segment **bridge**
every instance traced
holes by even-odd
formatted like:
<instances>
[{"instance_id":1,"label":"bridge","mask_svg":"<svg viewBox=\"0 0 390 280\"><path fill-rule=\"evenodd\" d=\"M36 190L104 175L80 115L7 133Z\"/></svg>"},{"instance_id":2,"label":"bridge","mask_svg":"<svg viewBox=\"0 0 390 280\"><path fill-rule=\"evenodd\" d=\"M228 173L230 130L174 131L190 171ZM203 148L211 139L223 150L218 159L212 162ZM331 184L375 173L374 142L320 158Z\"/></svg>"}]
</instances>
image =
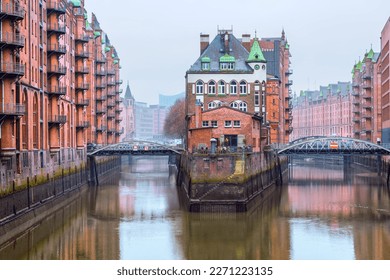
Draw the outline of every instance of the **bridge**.
<instances>
[{"instance_id":1,"label":"bridge","mask_svg":"<svg viewBox=\"0 0 390 280\"><path fill-rule=\"evenodd\" d=\"M287 145L274 147L279 155L300 154L329 154L350 155L354 154L359 155L390 155L390 150L386 147L366 141L362 140L344 137L327 137L316 136L312 137L309 137L296 140Z\"/></svg>"},{"instance_id":2,"label":"bridge","mask_svg":"<svg viewBox=\"0 0 390 280\"><path fill-rule=\"evenodd\" d=\"M147 141L133 141L129 142L122 142L101 147L90 149L87 153L88 156L102 156L125 155L180 155L184 151L182 148L164 145L159 143Z\"/></svg>"}]
</instances>

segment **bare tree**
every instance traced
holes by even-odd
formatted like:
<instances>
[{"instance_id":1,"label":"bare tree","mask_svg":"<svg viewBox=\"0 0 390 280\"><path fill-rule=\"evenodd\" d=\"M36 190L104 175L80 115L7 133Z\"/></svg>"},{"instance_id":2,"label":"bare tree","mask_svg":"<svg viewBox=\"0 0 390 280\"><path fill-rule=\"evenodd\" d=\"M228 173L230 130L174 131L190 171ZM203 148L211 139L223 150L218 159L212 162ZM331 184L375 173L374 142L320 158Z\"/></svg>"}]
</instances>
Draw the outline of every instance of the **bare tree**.
<instances>
[{"instance_id":1,"label":"bare tree","mask_svg":"<svg viewBox=\"0 0 390 280\"><path fill-rule=\"evenodd\" d=\"M183 98L177 100L174 105L172 105L169 111L165 121L164 128L164 133L167 137L184 139L186 133L185 116L185 99Z\"/></svg>"}]
</instances>

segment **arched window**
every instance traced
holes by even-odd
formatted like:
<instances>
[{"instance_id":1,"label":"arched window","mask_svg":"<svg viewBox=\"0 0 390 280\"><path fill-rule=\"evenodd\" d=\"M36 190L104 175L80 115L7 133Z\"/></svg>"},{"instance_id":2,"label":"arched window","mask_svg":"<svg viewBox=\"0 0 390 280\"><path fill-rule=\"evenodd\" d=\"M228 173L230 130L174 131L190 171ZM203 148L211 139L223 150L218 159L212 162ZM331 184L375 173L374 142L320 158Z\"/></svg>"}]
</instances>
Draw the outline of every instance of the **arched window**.
<instances>
[{"instance_id":1,"label":"arched window","mask_svg":"<svg viewBox=\"0 0 390 280\"><path fill-rule=\"evenodd\" d=\"M38 100L37 93L34 93L33 104L33 145L34 149L38 149L38 126L39 122L38 111Z\"/></svg>"},{"instance_id":2,"label":"arched window","mask_svg":"<svg viewBox=\"0 0 390 280\"><path fill-rule=\"evenodd\" d=\"M231 81L230 86L230 94L234 94L233 95L237 94L237 82L235 81Z\"/></svg>"},{"instance_id":3,"label":"arched window","mask_svg":"<svg viewBox=\"0 0 390 280\"><path fill-rule=\"evenodd\" d=\"M239 108L239 102L232 102L230 105L230 107L237 109Z\"/></svg>"},{"instance_id":4,"label":"arched window","mask_svg":"<svg viewBox=\"0 0 390 280\"><path fill-rule=\"evenodd\" d=\"M215 94L216 92L216 86L214 81L210 81L208 84L208 93L211 94Z\"/></svg>"},{"instance_id":5,"label":"arched window","mask_svg":"<svg viewBox=\"0 0 390 280\"><path fill-rule=\"evenodd\" d=\"M245 81L241 81L240 84L240 94L247 94L247 83Z\"/></svg>"},{"instance_id":6,"label":"arched window","mask_svg":"<svg viewBox=\"0 0 390 280\"><path fill-rule=\"evenodd\" d=\"M221 80L220 82L219 80L218 87L218 94L225 94L225 82Z\"/></svg>"},{"instance_id":7,"label":"arched window","mask_svg":"<svg viewBox=\"0 0 390 280\"><path fill-rule=\"evenodd\" d=\"M208 105L208 109L212 109L217 107L217 106L215 102L210 102Z\"/></svg>"},{"instance_id":8,"label":"arched window","mask_svg":"<svg viewBox=\"0 0 390 280\"><path fill-rule=\"evenodd\" d=\"M196 86L196 94L203 94L203 82L201 81L197 81Z\"/></svg>"},{"instance_id":9,"label":"arched window","mask_svg":"<svg viewBox=\"0 0 390 280\"><path fill-rule=\"evenodd\" d=\"M29 114L28 109L28 94L26 89L24 89L23 94L22 104L24 105L25 109L25 114L22 118L21 120L22 126L22 149L28 149L28 118Z\"/></svg>"},{"instance_id":10,"label":"arched window","mask_svg":"<svg viewBox=\"0 0 390 280\"><path fill-rule=\"evenodd\" d=\"M247 112L247 103L245 102L241 102L239 105L239 109L242 111Z\"/></svg>"}]
</instances>

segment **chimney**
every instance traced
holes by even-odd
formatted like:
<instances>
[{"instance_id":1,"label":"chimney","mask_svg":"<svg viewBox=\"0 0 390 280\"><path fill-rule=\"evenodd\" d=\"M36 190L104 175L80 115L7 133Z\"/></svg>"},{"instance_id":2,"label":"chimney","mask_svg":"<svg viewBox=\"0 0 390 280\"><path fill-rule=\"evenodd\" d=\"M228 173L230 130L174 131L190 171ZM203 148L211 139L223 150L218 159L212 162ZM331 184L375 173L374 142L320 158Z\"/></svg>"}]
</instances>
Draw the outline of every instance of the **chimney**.
<instances>
[{"instance_id":1,"label":"chimney","mask_svg":"<svg viewBox=\"0 0 390 280\"><path fill-rule=\"evenodd\" d=\"M242 44L248 52L250 52L251 46L251 35L249 34L242 34Z\"/></svg>"},{"instance_id":2,"label":"chimney","mask_svg":"<svg viewBox=\"0 0 390 280\"><path fill-rule=\"evenodd\" d=\"M204 51L209 45L209 34L200 34L200 53L201 55Z\"/></svg>"}]
</instances>

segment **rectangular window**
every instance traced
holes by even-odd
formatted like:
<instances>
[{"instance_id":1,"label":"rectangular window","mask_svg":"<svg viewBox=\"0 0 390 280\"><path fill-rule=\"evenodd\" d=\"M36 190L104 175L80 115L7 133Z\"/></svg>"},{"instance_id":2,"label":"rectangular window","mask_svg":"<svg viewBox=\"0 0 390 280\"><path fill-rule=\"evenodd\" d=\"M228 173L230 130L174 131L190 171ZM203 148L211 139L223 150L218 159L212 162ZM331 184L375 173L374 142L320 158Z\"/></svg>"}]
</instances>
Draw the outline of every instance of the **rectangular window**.
<instances>
[{"instance_id":1,"label":"rectangular window","mask_svg":"<svg viewBox=\"0 0 390 280\"><path fill-rule=\"evenodd\" d=\"M211 121L211 126L214 127L218 127L218 122L216 120L212 120L214 121Z\"/></svg>"},{"instance_id":2,"label":"rectangular window","mask_svg":"<svg viewBox=\"0 0 390 280\"><path fill-rule=\"evenodd\" d=\"M240 127L241 125L240 126L240 121L238 120L234 120L233 122L233 126L236 127Z\"/></svg>"},{"instance_id":3,"label":"rectangular window","mask_svg":"<svg viewBox=\"0 0 390 280\"><path fill-rule=\"evenodd\" d=\"M209 127L209 121L202 121L202 127Z\"/></svg>"},{"instance_id":4,"label":"rectangular window","mask_svg":"<svg viewBox=\"0 0 390 280\"><path fill-rule=\"evenodd\" d=\"M225 127L231 127L232 125L232 121L225 121Z\"/></svg>"}]
</instances>

